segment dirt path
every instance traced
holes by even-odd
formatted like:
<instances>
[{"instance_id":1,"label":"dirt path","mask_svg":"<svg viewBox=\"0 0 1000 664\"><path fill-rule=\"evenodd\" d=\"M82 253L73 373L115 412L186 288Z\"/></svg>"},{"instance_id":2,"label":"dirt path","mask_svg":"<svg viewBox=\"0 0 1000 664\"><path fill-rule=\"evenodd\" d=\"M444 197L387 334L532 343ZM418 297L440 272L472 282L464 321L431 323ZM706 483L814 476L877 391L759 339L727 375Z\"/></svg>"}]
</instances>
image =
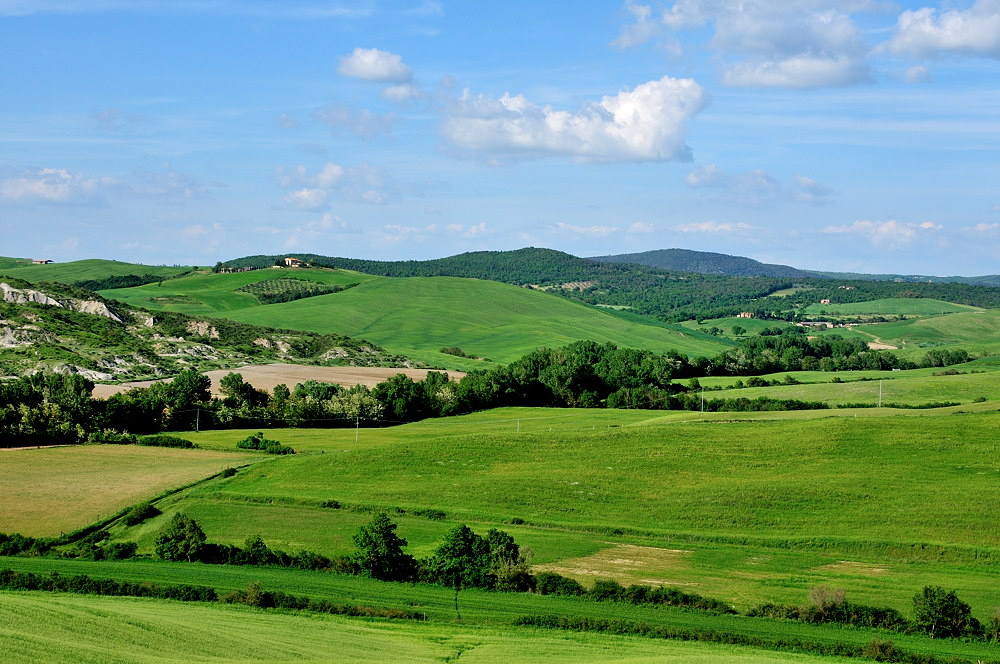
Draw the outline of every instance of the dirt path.
<instances>
[{"instance_id":1,"label":"dirt path","mask_svg":"<svg viewBox=\"0 0 1000 664\"><path fill-rule=\"evenodd\" d=\"M325 367L283 364L272 364L268 365L250 365L232 369L204 372L212 381L212 394L219 394L219 383L224 376L232 372L240 373L245 381L257 388L272 391L277 384L284 384L291 388L296 384L311 380L333 383L346 387L362 384L371 387L401 372L414 380L423 380L430 370L422 369L371 367ZM159 381L135 381L116 385L96 385L93 392L93 397L104 398L125 391L134 387L144 387ZM452 381L464 377L464 372L447 372Z\"/></svg>"},{"instance_id":2,"label":"dirt path","mask_svg":"<svg viewBox=\"0 0 1000 664\"><path fill-rule=\"evenodd\" d=\"M883 343L880 338L869 332L857 329L856 330L857 332L872 337L874 340L867 343L870 350L895 350L899 347L894 345Z\"/></svg>"}]
</instances>

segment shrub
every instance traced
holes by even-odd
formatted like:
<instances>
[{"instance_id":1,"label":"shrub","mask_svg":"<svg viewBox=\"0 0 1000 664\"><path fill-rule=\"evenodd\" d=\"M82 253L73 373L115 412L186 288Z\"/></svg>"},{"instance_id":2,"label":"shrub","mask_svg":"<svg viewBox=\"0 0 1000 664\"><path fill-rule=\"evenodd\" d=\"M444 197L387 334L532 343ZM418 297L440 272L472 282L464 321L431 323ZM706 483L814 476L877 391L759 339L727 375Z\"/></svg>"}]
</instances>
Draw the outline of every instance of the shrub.
<instances>
[{"instance_id":1,"label":"shrub","mask_svg":"<svg viewBox=\"0 0 1000 664\"><path fill-rule=\"evenodd\" d=\"M955 591L946 591L940 586L925 586L922 591L916 594L913 599L914 611L914 626L917 630L927 633L933 638L956 638L969 635L976 636L982 633L982 626L971 614L971 607L959 599Z\"/></svg>"},{"instance_id":2,"label":"shrub","mask_svg":"<svg viewBox=\"0 0 1000 664\"><path fill-rule=\"evenodd\" d=\"M541 572L535 576L536 586L536 592L543 595L564 595L575 596L584 595L586 592L585 588L576 580L551 572Z\"/></svg>"},{"instance_id":3,"label":"shrub","mask_svg":"<svg viewBox=\"0 0 1000 664\"><path fill-rule=\"evenodd\" d=\"M242 449L250 449L263 451L269 454L285 455L286 454L294 454L295 450L290 447L282 445L279 441L266 439L261 431L256 434L252 434L246 438L236 443L236 447Z\"/></svg>"},{"instance_id":4,"label":"shrub","mask_svg":"<svg viewBox=\"0 0 1000 664\"><path fill-rule=\"evenodd\" d=\"M152 518L161 514L161 511L149 502L144 502L131 507L122 518L123 523L127 526L134 526L148 519Z\"/></svg>"},{"instance_id":5,"label":"shrub","mask_svg":"<svg viewBox=\"0 0 1000 664\"><path fill-rule=\"evenodd\" d=\"M164 434L141 436L136 442L138 445L145 446L165 447L172 448L192 449L196 447L191 441L175 436Z\"/></svg>"}]
</instances>

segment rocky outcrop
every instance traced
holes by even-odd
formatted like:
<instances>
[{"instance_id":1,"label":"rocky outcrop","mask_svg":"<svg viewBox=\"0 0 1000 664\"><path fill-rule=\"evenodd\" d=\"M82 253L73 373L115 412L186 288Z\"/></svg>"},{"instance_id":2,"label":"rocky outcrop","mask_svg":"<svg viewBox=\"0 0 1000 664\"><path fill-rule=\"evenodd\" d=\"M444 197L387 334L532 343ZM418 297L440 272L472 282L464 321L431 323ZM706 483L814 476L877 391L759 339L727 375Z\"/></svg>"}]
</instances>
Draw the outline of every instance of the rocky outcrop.
<instances>
[{"instance_id":1,"label":"rocky outcrop","mask_svg":"<svg viewBox=\"0 0 1000 664\"><path fill-rule=\"evenodd\" d=\"M105 317L115 321L119 323L123 323L123 319L103 302L94 300L73 302L70 308L78 312Z\"/></svg>"},{"instance_id":2,"label":"rocky outcrop","mask_svg":"<svg viewBox=\"0 0 1000 664\"><path fill-rule=\"evenodd\" d=\"M62 307L61 303L40 291L29 289L20 289L13 287L6 283L0 281L0 293L4 302L16 304L21 304L34 303Z\"/></svg>"}]
</instances>

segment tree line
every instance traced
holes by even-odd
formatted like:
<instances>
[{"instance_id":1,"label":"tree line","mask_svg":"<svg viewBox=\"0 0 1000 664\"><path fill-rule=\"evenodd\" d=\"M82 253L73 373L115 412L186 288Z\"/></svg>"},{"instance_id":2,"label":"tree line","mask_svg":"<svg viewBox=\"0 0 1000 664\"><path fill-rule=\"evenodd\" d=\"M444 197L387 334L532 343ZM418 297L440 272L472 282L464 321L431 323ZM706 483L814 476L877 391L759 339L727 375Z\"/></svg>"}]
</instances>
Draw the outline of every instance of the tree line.
<instances>
[{"instance_id":1,"label":"tree line","mask_svg":"<svg viewBox=\"0 0 1000 664\"><path fill-rule=\"evenodd\" d=\"M797 332L751 337L712 358L691 357L672 351L663 354L582 340L561 348L536 350L508 365L473 371L455 383L443 372L430 372L418 382L401 373L371 388L361 385L345 388L333 383L307 381L292 388L278 384L271 393L248 384L239 373L230 373L221 380L219 397L212 397L210 378L190 368L180 372L172 381L134 388L103 400L91 398L93 383L79 375L38 373L0 384L0 446L92 442L130 442L124 435L213 428L378 426L467 413L499 407L595 407L722 411L798 410L827 407L822 403L770 398L704 398L695 379L712 375L745 376L784 371L813 370L884 370L947 365L969 361L965 350L930 350L919 364L882 351L869 350L862 340L831 335L811 339Z\"/></svg>"}]
</instances>

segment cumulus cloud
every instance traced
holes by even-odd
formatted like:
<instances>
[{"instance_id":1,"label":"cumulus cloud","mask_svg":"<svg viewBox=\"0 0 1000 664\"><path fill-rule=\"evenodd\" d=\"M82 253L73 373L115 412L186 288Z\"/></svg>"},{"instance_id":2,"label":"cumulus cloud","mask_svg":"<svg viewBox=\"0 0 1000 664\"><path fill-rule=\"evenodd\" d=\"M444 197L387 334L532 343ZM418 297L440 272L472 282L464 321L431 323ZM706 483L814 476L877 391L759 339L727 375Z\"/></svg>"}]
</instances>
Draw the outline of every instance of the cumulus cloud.
<instances>
[{"instance_id":1,"label":"cumulus cloud","mask_svg":"<svg viewBox=\"0 0 1000 664\"><path fill-rule=\"evenodd\" d=\"M726 85L740 86L810 88L848 85L871 80L866 59L870 50L852 16L856 13L871 11L876 4L862 0L786 0L780 3L768 0L678 0L653 17L650 7L627 2L626 7L633 20L622 31L615 44L623 47L634 46L658 35L671 50L680 49L674 35L685 30L700 30L709 24L715 29L709 45L717 52L717 61L722 65L722 80Z\"/></svg>"},{"instance_id":2,"label":"cumulus cloud","mask_svg":"<svg viewBox=\"0 0 1000 664\"><path fill-rule=\"evenodd\" d=\"M314 119L332 129L351 133L366 139L371 139L382 133L389 132L399 119L394 113L378 114L366 109L356 110L344 104L335 103L324 106L313 113Z\"/></svg>"},{"instance_id":3,"label":"cumulus cloud","mask_svg":"<svg viewBox=\"0 0 1000 664\"><path fill-rule=\"evenodd\" d=\"M104 203L103 193L107 188L116 186L117 182L110 178L90 177L63 169L46 168L27 173L20 176L0 180L0 202L20 203L24 204L37 203L64 205L98 205Z\"/></svg>"},{"instance_id":4,"label":"cumulus cloud","mask_svg":"<svg viewBox=\"0 0 1000 664\"><path fill-rule=\"evenodd\" d=\"M921 57L934 57L951 53L969 54L1000 59L1000 0L976 0L971 8L940 11L934 8L925 8L903 11L898 17L895 32L885 47L894 54Z\"/></svg>"},{"instance_id":5,"label":"cumulus cloud","mask_svg":"<svg viewBox=\"0 0 1000 664\"><path fill-rule=\"evenodd\" d=\"M850 225L838 226L828 226L822 232L833 234L857 234L868 238L872 245L877 248L894 249L901 249L910 245L920 236L929 232L942 230L942 226L929 221L921 222L901 222L894 219L883 221L859 220Z\"/></svg>"},{"instance_id":6,"label":"cumulus cloud","mask_svg":"<svg viewBox=\"0 0 1000 664\"><path fill-rule=\"evenodd\" d=\"M763 169L756 169L734 174L727 174L715 164L697 167L685 176L686 184L696 188L707 188L717 190L723 200L740 204L755 205L784 200L821 204L825 203L834 192L828 187L808 176L796 175L789 183L784 184Z\"/></svg>"},{"instance_id":7,"label":"cumulus cloud","mask_svg":"<svg viewBox=\"0 0 1000 664\"><path fill-rule=\"evenodd\" d=\"M629 234L646 234L654 232L655 228L652 224L645 222L633 222L626 231Z\"/></svg>"},{"instance_id":8,"label":"cumulus cloud","mask_svg":"<svg viewBox=\"0 0 1000 664\"><path fill-rule=\"evenodd\" d=\"M732 223L721 223L713 221L691 223L674 226L674 230L685 233L700 233L729 234L745 232L753 229L754 227L748 224L742 222Z\"/></svg>"},{"instance_id":9,"label":"cumulus cloud","mask_svg":"<svg viewBox=\"0 0 1000 664\"><path fill-rule=\"evenodd\" d=\"M470 95L467 91L453 103L441 126L441 134L449 144L467 154L503 158L523 158L549 156L570 156L582 161L616 162L623 161L685 161L691 159L691 150L683 141L685 122L704 108L707 103L707 94L694 80L665 77L602 98L574 112L536 105L522 96L505 94L499 99L483 95Z\"/></svg>"},{"instance_id":10,"label":"cumulus cloud","mask_svg":"<svg viewBox=\"0 0 1000 664\"><path fill-rule=\"evenodd\" d=\"M466 238L475 238L494 233L484 221L475 225L467 226L463 224L450 224L445 228L449 233Z\"/></svg>"},{"instance_id":11,"label":"cumulus cloud","mask_svg":"<svg viewBox=\"0 0 1000 664\"><path fill-rule=\"evenodd\" d=\"M903 75L903 80L907 83L917 83L928 82L932 79L930 73L927 67L922 65L916 65L908 68Z\"/></svg>"},{"instance_id":12,"label":"cumulus cloud","mask_svg":"<svg viewBox=\"0 0 1000 664\"><path fill-rule=\"evenodd\" d=\"M412 72L409 66L404 63L400 55L374 48L369 49L355 48L351 54L339 58L338 73L344 76L366 81L398 84L410 82L412 76Z\"/></svg>"},{"instance_id":13,"label":"cumulus cloud","mask_svg":"<svg viewBox=\"0 0 1000 664\"><path fill-rule=\"evenodd\" d=\"M291 169L279 168L276 173L276 179L280 187L291 190L285 196L286 202L300 209L309 210L318 210L325 206L331 193L336 191L348 200L373 204L384 204L395 198L398 193L398 187L384 170L365 163L351 167L346 167L335 162L327 162L317 171L310 171L306 166L300 165Z\"/></svg>"}]
</instances>

